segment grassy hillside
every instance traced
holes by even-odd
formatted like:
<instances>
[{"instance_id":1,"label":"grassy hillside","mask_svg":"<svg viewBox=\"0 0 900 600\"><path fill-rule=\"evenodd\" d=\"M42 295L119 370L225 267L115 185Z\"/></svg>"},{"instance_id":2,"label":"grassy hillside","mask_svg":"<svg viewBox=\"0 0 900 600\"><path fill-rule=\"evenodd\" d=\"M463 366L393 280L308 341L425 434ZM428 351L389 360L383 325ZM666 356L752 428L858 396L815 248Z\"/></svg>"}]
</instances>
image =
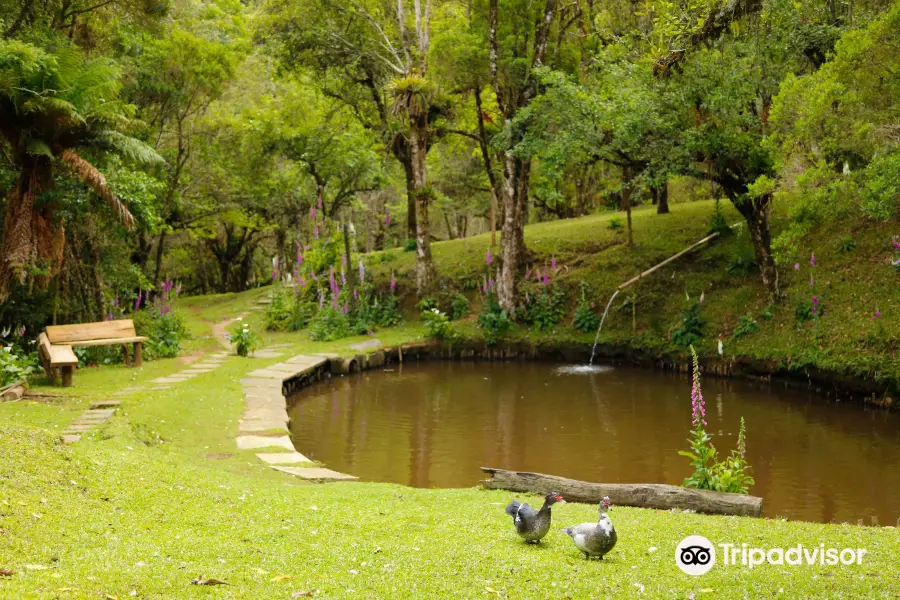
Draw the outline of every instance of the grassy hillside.
<instances>
[{"instance_id":1,"label":"grassy hillside","mask_svg":"<svg viewBox=\"0 0 900 600\"><path fill-rule=\"evenodd\" d=\"M695 300L704 293L701 315L707 323L700 351L712 357L721 336L727 360L756 359L771 361L771 367L802 371L813 367L879 382L895 393L900 382L900 364L895 357L895 341L900 333L900 296L894 282L900 275L891 267L893 223L846 222L809 236L808 245L795 247L781 257L780 276L785 298L779 305L771 306L752 261L752 247L742 228L662 268L616 297L600 342L625 344L655 353L684 353L685 349L671 345L670 338L686 305L686 294ZM536 224L526 227L525 238L532 257L529 268L547 269L554 255L560 269L552 279L570 287L570 308L574 310L579 282L587 282L597 311L601 312L616 286L706 236L714 205L712 201L672 204L672 214L656 215L652 206L634 210L634 247L627 247L625 230L609 227L620 215L608 213L577 219ZM488 234L433 244L434 259L444 281L441 289L462 291L477 300L482 278L489 272L485 259L490 240ZM368 261L383 282L395 271L401 289L411 296L415 254L397 249L372 255ZM581 334L571 327L571 312L552 335L538 335L524 328L513 332L512 338L592 343L594 334ZM809 303L816 294L821 317L798 323L797 303ZM776 235L787 224L783 206L771 217ZM742 224L742 219L729 203L721 204L729 224ZM733 337L743 317L756 330L739 337ZM816 258L816 268L809 266L812 252ZM883 316L872 320L876 310Z\"/></svg>"}]
</instances>

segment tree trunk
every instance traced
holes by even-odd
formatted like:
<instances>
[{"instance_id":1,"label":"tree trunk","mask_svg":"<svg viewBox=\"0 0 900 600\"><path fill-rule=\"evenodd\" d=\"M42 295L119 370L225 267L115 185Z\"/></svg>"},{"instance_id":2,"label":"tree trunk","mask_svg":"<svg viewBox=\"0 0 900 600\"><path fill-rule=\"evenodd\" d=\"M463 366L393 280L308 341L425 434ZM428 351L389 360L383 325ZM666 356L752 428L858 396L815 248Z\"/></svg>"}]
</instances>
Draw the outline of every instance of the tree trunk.
<instances>
[{"instance_id":1,"label":"tree trunk","mask_svg":"<svg viewBox=\"0 0 900 600\"><path fill-rule=\"evenodd\" d=\"M165 239L167 235L165 228L161 232L160 230L155 260L154 283L158 286L160 282L162 257L163 257Z\"/></svg>"},{"instance_id":2,"label":"tree trunk","mask_svg":"<svg viewBox=\"0 0 900 600\"><path fill-rule=\"evenodd\" d=\"M657 206L657 214L667 214L669 213L667 180L660 185L650 189L654 199L654 202Z\"/></svg>"},{"instance_id":3,"label":"tree trunk","mask_svg":"<svg viewBox=\"0 0 900 600\"><path fill-rule=\"evenodd\" d=\"M421 298L429 293L433 285L435 277L435 271L432 259L430 244L430 227L429 216L430 192L427 187L427 166L426 162L427 144L427 114L410 114L409 145L415 197L416 201L414 214L416 225L416 281L417 295Z\"/></svg>"},{"instance_id":4,"label":"tree trunk","mask_svg":"<svg viewBox=\"0 0 900 600\"><path fill-rule=\"evenodd\" d=\"M410 239L416 238L417 234L416 193L416 182L414 170L411 156L405 160L401 160L405 171L407 187L407 238Z\"/></svg>"},{"instance_id":5,"label":"tree trunk","mask_svg":"<svg viewBox=\"0 0 900 600\"><path fill-rule=\"evenodd\" d=\"M630 166L624 166L622 170L622 176L623 180L622 184L621 203L620 208L626 211L627 215L627 226L628 246L633 246L632 211L632 202L631 198L632 190L632 170Z\"/></svg>"},{"instance_id":6,"label":"tree trunk","mask_svg":"<svg viewBox=\"0 0 900 600\"><path fill-rule=\"evenodd\" d=\"M738 210L746 220L753 245L755 258L760 271L763 283L772 302L777 304L781 299L781 293L778 278L778 274L771 248L771 235L768 220L768 214L773 194L766 194L758 199L745 199L741 201L731 200Z\"/></svg>"},{"instance_id":7,"label":"tree trunk","mask_svg":"<svg viewBox=\"0 0 900 600\"><path fill-rule=\"evenodd\" d=\"M52 167L49 161L41 157L23 167L16 182L8 194L2 241L0 245L0 303L8 298L10 284L13 280L23 283L28 275L28 267L41 261L50 266L49 277L43 276L38 284L46 284L58 271L61 263L65 240L64 229L61 224L55 223L55 202L48 202L37 208L34 202L42 193L54 187Z\"/></svg>"},{"instance_id":8,"label":"tree trunk","mask_svg":"<svg viewBox=\"0 0 900 600\"><path fill-rule=\"evenodd\" d=\"M527 194L527 178L530 171L530 159L523 160L507 154L504 164L504 181L502 189L502 199L504 215L501 240L502 256L502 266L498 286L498 299L502 308L512 317L515 313L517 294L517 284L516 275L524 256L524 215L522 193Z\"/></svg>"}]
</instances>

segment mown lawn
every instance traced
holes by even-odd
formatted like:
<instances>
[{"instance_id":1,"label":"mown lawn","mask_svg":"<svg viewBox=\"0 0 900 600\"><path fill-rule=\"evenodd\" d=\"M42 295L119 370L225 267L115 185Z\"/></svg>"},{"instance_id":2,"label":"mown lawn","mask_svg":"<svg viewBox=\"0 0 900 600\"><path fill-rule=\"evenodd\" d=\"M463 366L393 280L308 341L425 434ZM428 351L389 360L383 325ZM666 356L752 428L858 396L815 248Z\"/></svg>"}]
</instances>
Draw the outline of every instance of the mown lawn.
<instances>
[{"instance_id":1,"label":"mown lawn","mask_svg":"<svg viewBox=\"0 0 900 600\"><path fill-rule=\"evenodd\" d=\"M124 397L119 414L72 446L62 446L57 434L94 399L109 397L114 391L186 368L180 359L146 362L143 368L107 367L78 371L72 390L34 386L41 400L0 404L0 566L15 573L0 577L0 598L288 598L305 591L317 598L886 598L900 597L900 532L896 529L709 516L618 507L611 514L619 533L619 544L606 560L587 562L558 528L595 518L595 506L568 504L554 508L555 527L539 548L520 543L503 508L513 494L476 489L424 490L377 483L306 484L264 466L251 452L237 451L233 442L243 405L239 381L249 371L282 359L229 358L221 368L160 392L140 391ZM818 546L864 548L868 551L862 566L762 566L754 569L717 567L699 579L682 574L673 561L676 544L689 534L701 534L713 541L764 547ZM598 280L622 282L638 268L703 235L710 204L677 205L672 220L686 210L678 241L648 234L657 216L638 211L635 220L640 251L618 250L621 262L595 272ZM529 227L529 240L570 268L560 276L576 278L604 264L604 253L578 255L574 248L598 236L620 236L604 228L607 216ZM263 313L249 310L268 290L257 290L243 294L184 299L179 307L195 337L188 344L193 353L218 349L209 325L244 312L254 328L259 330ZM353 352L348 346L366 336L324 344L310 343L305 333L261 333L265 343L291 344L284 352ZM672 269L690 282L717 271L730 240ZM486 237L435 245L440 266L450 271L466 243L473 262L486 251ZM376 334L387 345L423 339L424 329L411 319L405 325ZM734 289L714 286L706 293L711 323L725 299L755 286L750 277ZM229 585L204 587L190 585L199 576L227 581ZM558 247L544 247L560 228L570 229ZM623 317L606 339L628 334ZM383 264L398 269L407 256ZM574 335L563 325L555 335ZM759 341L778 331L763 329ZM533 336L526 329L514 335Z\"/></svg>"}]
</instances>

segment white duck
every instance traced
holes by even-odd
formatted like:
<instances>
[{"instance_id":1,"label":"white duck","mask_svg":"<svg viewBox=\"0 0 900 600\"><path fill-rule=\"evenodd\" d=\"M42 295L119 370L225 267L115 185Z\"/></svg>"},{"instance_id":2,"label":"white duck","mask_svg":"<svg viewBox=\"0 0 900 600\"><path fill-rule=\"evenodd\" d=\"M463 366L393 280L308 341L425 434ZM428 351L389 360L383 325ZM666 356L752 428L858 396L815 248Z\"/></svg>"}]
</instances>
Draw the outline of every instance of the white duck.
<instances>
[{"instance_id":1,"label":"white duck","mask_svg":"<svg viewBox=\"0 0 900 600\"><path fill-rule=\"evenodd\" d=\"M612 550L617 540L617 534L607 512L611 507L609 496L604 496L599 507L599 518L597 523L584 523L571 527L564 528L563 532L572 537L577 548L585 554L585 558L598 557L602 560L603 556Z\"/></svg>"}]
</instances>

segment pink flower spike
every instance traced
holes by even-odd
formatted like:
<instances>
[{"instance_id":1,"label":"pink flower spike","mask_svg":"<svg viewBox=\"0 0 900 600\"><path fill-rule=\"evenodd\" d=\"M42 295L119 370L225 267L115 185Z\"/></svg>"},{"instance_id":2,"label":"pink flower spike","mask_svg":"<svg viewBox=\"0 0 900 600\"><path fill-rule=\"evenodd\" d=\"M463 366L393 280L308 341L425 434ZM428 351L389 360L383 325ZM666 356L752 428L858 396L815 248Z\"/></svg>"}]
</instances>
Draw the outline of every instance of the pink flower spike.
<instances>
[{"instance_id":1,"label":"pink flower spike","mask_svg":"<svg viewBox=\"0 0 900 600\"><path fill-rule=\"evenodd\" d=\"M795 263L794 265L794 269L795 271L799 271L800 269L800 267L799 263Z\"/></svg>"},{"instance_id":2,"label":"pink flower spike","mask_svg":"<svg viewBox=\"0 0 900 600\"><path fill-rule=\"evenodd\" d=\"M487 250L486 257L486 263L487 265L491 265L493 261L493 257L490 248Z\"/></svg>"},{"instance_id":3,"label":"pink flower spike","mask_svg":"<svg viewBox=\"0 0 900 600\"><path fill-rule=\"evenodd\" d=\"M882 315L881 312L877 309L876 308L875 317L880 318L881 318Z\"/></svg>"},{"instance_id":4,"label":"pink flower spike","mask_svg":"<svg viewBox=\"0 0 900 600\"><path fill-rule=\"evenodd\" d=\"M892 242L895 249L900 249L900 237L899 239L897 235L892 237Z\"/></svg>"},{"instance_id":5,"label":"pink flower spike","mask_svg":"<svg viewBox=\"0 0 900 600\"><path fill-rule=\"evenodd\" d=\"M395 276L393 270L391 274L390 285L390 291L393 293L395 291L396 285L396 281Z\"/></svg>"},{"instance_id":6,"label":"pink flower spike","mask_svg":"<svg viewBox=\"0 0 900 600\"><path fill-rule=\"evenodd\" d=\"M557 262L554 254L551 259L551 267L554 272L557 270Z\"/></svg>"},{"instance_id":7,"label":"pink flower spike","mask_svg":"<svg viewBox=\"0 0 900 600\"><path fill-rule=\"evenodd\" d=\"M699 298L699 303L703 304L705 297L705 292L701 292L701 294Z\"/></svg>"},{"instance_id":8,"label":"pink flower spike","mask_svg":"<svg viewBox=\"0 0 900 600\"><path fill-rule=\"evenodd\" d=\"M810 263L811 267L816 267L815 257L814 252L811 252Z\"/></svg>"},{"instance_id":9,"label":"pink flower spike","mask_svg":"<svg viewBox=\"0 0 900 600\"><path fill-rule=\"evenodd\" d=\"M310 220L314 222L316 221L316 209L313 205L310 208Z\"/></svg>"},{"instance_id":10,"label":"pink flower spike","mask_svg":"<svg viewBox=\"0 0 900 600\"><path fill-rule=\"evenodd\" d=\"M385 219L385 227L389 227L391 223L391 217L389 212L386 212Z\"/></svg>"},{"instance_id":11,"label":"pink flower spike","mask_svg":"<svg viewBox=\"0 0 900 600\"><path fill-rule=\"evenodd\" d=\"M812 275L810 277L810 287L814 287L814 279Z\"/></svg>"}]
</instances>

